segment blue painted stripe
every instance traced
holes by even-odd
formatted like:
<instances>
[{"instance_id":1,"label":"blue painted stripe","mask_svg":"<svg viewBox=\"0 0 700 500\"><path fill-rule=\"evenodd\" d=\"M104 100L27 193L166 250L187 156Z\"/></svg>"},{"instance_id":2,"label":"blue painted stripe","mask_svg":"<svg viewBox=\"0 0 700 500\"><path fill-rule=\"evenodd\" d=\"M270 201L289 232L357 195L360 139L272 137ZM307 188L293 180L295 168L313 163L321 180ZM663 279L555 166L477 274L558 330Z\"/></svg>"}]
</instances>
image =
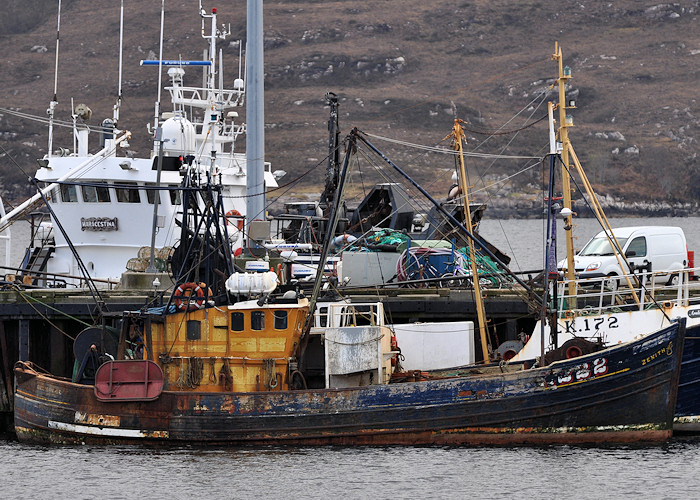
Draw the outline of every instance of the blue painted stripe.
<instances>
[{"instance_id":1,"label":"blue painted stripe","mask_svg":"<svg viewBox=\"0 0 700 500\"><path fill-rule=\"evenodd\" d=\"M139 65L146 66L156 66L160 65L169 66L211 66L211 61L193 60L141 60Z\"/></svg>"}]
</instances>

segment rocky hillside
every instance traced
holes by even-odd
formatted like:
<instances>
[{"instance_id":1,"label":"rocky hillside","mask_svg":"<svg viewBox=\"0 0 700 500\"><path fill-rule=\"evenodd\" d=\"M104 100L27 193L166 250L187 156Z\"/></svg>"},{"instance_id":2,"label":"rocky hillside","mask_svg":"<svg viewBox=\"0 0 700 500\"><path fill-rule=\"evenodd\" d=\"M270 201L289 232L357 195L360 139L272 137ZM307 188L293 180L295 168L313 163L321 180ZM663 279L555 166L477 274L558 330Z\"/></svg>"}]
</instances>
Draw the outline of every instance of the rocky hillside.
<instances>
[{"instance_id":1,"label":"rocky hillside","mask_svg":"<svg viewBox=\"0 0 700 500\"><path fill-rule=\"evenodd\" d=\"M694 213L700 200L700 109L697 99L700 58L699 1L687 0L672 3L632 0L605 2L563 0L559 2L488 0L453 2L410 0L386 0L382 2L283 0L265 3L266 143L267 159L288 173L285 182L301 178L282 192L284 196L318 196L324 173L327 139L325 93L332 90L340 97L341 130L357 127L370 134L414 144L438 146L450 132L455 116L466 121L469 151L517 156L542 156L548 149L547 122L544 118L557 65L550 58L557 40L573 73L568 95L576 100L571 141L597 191L617 213ZM91 107L95 124L110 116L117 92L118 64L119 2L103 0L64 0L61 18L57 118L69 121L71 100ZM52 0L8 0L0 22L0 51L2 55L0 106L43 116L53 93L56 34L56 2ZM122 127L133 131L132 150L147 155L150 147L145 125L151 120L157 88L157 71L138 64L140 59L155 58L159 50L160 2L126 2ZM470 181L478 199L522 215L538 208L542 192L543 169L535 159L498 160L469 159ZM0 115L2 195L15 201L31 193L27 180L47 147L45 125L5 114ZM199 58L204 47L196 1L166 1L164 53L166 58ZM381 150L436 195L443 195L451 185L452 158L372 138ZM238 40L245 40L245 0L215 4L205 0L204 9L218 8L220 22L230 22L232 35L224 45L228 86L238 73ZM386 179L365 159L351 179L356 193ZM71 134L61 128L53 144L72 146ZM194 83L201 77L190 70L185 80Z\"/></svg>"}]
</instances>

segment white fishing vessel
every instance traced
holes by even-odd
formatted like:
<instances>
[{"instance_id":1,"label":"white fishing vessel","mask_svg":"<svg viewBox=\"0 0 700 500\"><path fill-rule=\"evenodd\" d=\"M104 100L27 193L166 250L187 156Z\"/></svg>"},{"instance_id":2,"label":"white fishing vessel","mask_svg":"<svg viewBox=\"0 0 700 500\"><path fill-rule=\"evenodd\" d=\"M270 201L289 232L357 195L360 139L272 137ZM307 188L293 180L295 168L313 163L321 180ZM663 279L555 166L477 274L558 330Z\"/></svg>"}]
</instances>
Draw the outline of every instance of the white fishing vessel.
<instances>
[{"instance_id":1,"label":"white fishing vessel","mask_svg":"<svg viewBox=\"0 0 700 500\"><path fill-rule=\"evenodd\" d=\"M209 45L202 60L163 59L162 50L159 60L141 60L142 65L155 66L160 75L167 68L171 109L160 109L160 81L153 122L147 126L154 141L150 157L134 158L128 148L129 132L118 128L121 99L121 54L119 92L112 117L104 119L98 127L88 124L92 112L85 104L75 105L69 124L73 130L73 145L54 145L52 129L62 123L54 118L55 96L49 108L49 153L40 160L36 176L41 192L0 219L0 232L11 222L45 200L50 212L50 219L33 224L33 248L29 249L20 267L41 276L45 273L61 276L57 281L42 280L39 284L50 286L80 285L83 266L92 279L118 282L129 261L131 267L137 266L133 259L144 256L153 271L154 263L149 254L165 258L180 236L183 195L183 178L193 179L201 185L210 184L221 190L224 211L229 219L226 228L233 252L244 245L243 234L247 227L246 199L247 193L248 161L244 152L238 150L236 140L246 133L246 125L238 120L238 109L245 104L246 86L239 61L231 89L225 87L223 52L217 49L217 41L225 39L231 31L217 24L216 8L206 13L199 1L199 12L202 19L202 37ZM264 189L277 188L277 183L268 163L263 164ZM209 201L194 193L192 202L203 206ZM199 81L201 87L186 84L186 71L188 81ZM254 214L250 219L261 219L265 214ZM138 251L150 245L151 252Z\"/></svg>"}]
</instances>

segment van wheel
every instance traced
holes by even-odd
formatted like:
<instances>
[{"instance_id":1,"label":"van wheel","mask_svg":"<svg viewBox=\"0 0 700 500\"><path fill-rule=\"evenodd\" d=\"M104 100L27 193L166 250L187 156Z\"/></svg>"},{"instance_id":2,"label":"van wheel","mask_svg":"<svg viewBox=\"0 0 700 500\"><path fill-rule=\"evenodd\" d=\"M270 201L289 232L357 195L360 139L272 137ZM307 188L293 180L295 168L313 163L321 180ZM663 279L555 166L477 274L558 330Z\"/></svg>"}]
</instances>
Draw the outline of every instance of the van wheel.
<instances>
[{"instance_id":1,"label":"van wheel","mask_svg":"<svg viewBox=\"0 0 700 500\"><path fill-rule=\"evenodd\" d=\"M669 277L667 284L669 286L676 286L679 284L680 280L679 276L676 272Z\"/></svg>"},{"instance_id":2,"label":"van wheel","mask_svg":"<svg viewBox=\"0 0 700 500\"><path fill-rule=\"evenodd\" d=\"M616 274L609 274L608 277L606 284L607 287L610 291L615 292L618 290L619 286L619 279L618 279Z\"/></svg>"}]
</instances>

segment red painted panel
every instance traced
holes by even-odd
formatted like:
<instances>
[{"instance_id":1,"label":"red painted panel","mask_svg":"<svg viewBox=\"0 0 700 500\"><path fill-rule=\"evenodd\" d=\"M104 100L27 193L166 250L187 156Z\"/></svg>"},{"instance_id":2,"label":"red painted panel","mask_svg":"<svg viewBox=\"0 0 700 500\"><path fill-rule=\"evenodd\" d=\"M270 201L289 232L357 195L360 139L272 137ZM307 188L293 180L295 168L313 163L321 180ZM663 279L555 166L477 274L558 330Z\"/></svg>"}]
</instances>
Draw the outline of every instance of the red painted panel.
<instances>
[{"instance_id":1,"label":"red painted panel","mask_svg":"<svg viewBox=\"0 0 700 500\"><path fill-rule=\"evenodd\" d=\"M149 360L122 360L120 361L109 361L101 365L97 371L95 378L95 395L99 401L145 401L157 399L162 392L164 380L162 371L157 364Z\"/></svg>"}]
</instances>

